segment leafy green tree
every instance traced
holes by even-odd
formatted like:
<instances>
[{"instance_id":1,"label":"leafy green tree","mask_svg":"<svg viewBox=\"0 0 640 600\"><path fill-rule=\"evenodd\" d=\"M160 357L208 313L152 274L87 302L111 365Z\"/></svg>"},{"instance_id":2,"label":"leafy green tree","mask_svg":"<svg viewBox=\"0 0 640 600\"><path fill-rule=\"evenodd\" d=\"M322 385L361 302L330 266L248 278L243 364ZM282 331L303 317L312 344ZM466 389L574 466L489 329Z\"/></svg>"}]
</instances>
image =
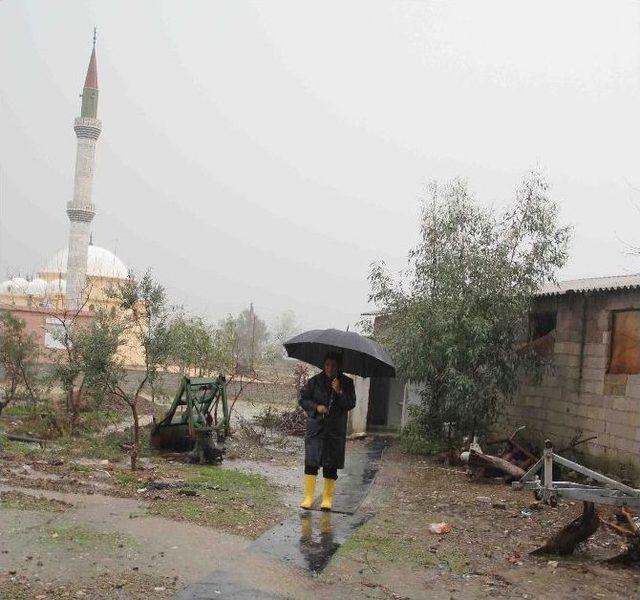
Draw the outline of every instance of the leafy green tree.
<instances>
[{"instance_id":1,"label":"leafy green tree","mask_svg":"<svg viewBox=\"0 0 640 600\"><path fill-rule=\"evenodd\" d=\"M464 181L456 180L442 187L432 182L422 209L419 244L409 253L408 269L397 279L381 264L373 265L369 277L372 288L370 297L382 314L375 333L390 349L401 372L408 380L422 383L422 404L415 412L410 429L426 439L449 437L457 442L465 435L486 433L516 389L520 373L539 373L540 359L526 344L527 316L532 295L545 282L554 280L556 272L566 261L571 228L558 225L558 208L549 195L549 185L539 173L531 173L517 189L513 203L506 210L498 211L480 206L470 194Z\"/></svg>"},{"instance_id":2,"label":"leafy green tree","mask_svg":"<svg viewBox=\"0 0 640 600\"><path fill-rule=\"evenodd\" d=\"M138 408L138 402L145 386L152 387L158 380L161 370L167 363L171 355L171 338L169 334L170 311L164 287L154 279L148 270L139 280L131 271L127 280L111 290L110 295L117 305L119 309L109 322L103 316L103 325L107 330L105 337L116 335L119 344L123 344L123 336L131 336L134 342L142 348L144 363L142 372L136 385L131 390L124 382L124 369L120 358L115 354L109 365L109 369L103 372L101 376L103 382L114 396L126 404L131 409L133 425L133 434L131 454L131 468L136 470L140 444L140 432Z\"/></svg>"},{"instance_id":3,"label":"leafy green tree","mask_svg":"<svg viewBox=\"0 0 640 600\"><path fill-rule=\"evenodd\" d=\"M178 367L183 375L194 374L200 376L211 375L217 368L217 351L215 345L215 331L214 327L199 317L186 316L181 314L170 322L168 329L169 342L171 347L169 362Z\"/></svg>"},{"instance_id":4,"label":"leafy green tree","mask_svg":"<svg viewBox=\"0 0 640 600\"><path fill-rule=\"evenodd\" d=\"M20 390L23 389L26 396L34 405L37 401L36 378L35 368L39 357L39 351L35 335L26 331L26 325L25 321L16 317L10 311L3 311L0 315L0 364L4 372L5 380L3 388L3 395L0 399L0 415L5 407L20 395Z\"/></svg>"},{"instance_id":5,"label":"leafy green tree","mask_svg":"<svg viewBox=\"0 0 640 600\"><path fill-rule=\"evenodd\" d=\"M48 325L50 335L58 343L58 348L49 350L48 355L52 365L49 377L50 382L59 382L65 394L65 411L67 423L63 424L56 418L56 427L61 433L66 427L73 435L76 431L79 423L79 415L85 389L84 367L83 358L76 343L76 339L82 327L79 318L80 310L75 311L66 311L61 314L52 314L50 318L52 322Z\"/></svg>"},{"instance_id":6,"label":"leafy green tree","mask_svg":"<svg viewBox=\"0 0 640 600\"><path fill-rule=\"evenodd\" d=\"M250 304L249 308L242 310L235 320L235 331L237 346L238 368L254 375L268 350L269 332L267 325L257 314L254 309L253 304Z\"/></svg>"},{"instance_id":7,"label":"leafy green tree","mask_svg":"<svg viewBox=\"0 0 640 600\"><path fill-rule=\"evenodd\" d=\"M120 345L119 334L124 332L124 324L117 319L115 314L99 311L94 319L83 318L81 308L59 314L52 314L50 318L54 323L49 332L59 347L48 352L51 363L50 381L59 382L65 393L65 410L67 418L67 429L72 435L77 432L81 408L85 405L88 396L96 405L111 392L107 384L108 378L105 374ZM109 338L104 330L108 319L112 330L118 325L118 335L113 334ZM52 423L61 434L65 429L57 417L52 414Z\"/></svg>"}]
</instances>

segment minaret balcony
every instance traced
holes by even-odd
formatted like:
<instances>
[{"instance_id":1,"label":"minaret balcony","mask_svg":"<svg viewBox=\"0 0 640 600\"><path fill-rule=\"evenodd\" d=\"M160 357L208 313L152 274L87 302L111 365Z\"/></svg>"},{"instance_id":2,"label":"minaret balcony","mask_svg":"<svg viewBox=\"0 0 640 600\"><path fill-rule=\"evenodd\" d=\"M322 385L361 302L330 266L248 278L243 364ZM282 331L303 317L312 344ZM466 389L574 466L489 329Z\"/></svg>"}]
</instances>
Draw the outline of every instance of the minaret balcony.
<instances>
[{"instance_id":1,"label":"minaret balcony","mask_svg":"<svg viewBox=\"0 0 640 600\"><path fill-rule=\"evenodd\" d=\"M74 122L74 130L78 138L87 138L97 140L101 132L101 120L88 117L77 117Z\"/></svg>"},{"instance_id":2,"label":"minaret balcony","mask_svg":"<svg viewBox=\"0 0 640 600\"><path fill-rule=\"evenodd\" d=\"M78 206L72 202L68 202L66 211L70 221L88 222L92 221L95 215L95 206L91 204L83 206Z\"/></svg>"}]
</instances>

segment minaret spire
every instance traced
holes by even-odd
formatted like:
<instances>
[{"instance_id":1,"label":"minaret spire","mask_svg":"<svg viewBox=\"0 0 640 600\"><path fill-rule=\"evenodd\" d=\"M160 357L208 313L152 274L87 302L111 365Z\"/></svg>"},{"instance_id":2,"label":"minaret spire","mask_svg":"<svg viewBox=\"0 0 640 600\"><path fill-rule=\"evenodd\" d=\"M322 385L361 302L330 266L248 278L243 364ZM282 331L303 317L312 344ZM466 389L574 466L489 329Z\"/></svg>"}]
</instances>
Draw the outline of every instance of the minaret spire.
<instances>
[{"instance_id":1,"label":"minaret spire","mask_svg":"<svg viewBox=\"0 0 640 600\"><path fill-rule=\"evenodd\" d=\"M94 26L93 43L93 47L87 71L82 94L82 101L81 116L97 118L98 92L97 62L96 57L96 29Z\"/></svg>"},{"instance_id":2,"label":"minaret spire","mask_svg":"<svg viewBox=\"0 0 640 600\"><path fill-rule=\"evenodd\" d=\"M70 222L66 283L66 309L73 309L83 306L86 284L86 275L90 237L90 226L95 214L95 207L92 201L92 190L96 142L101 132L101 121L97 119L98 97L97 65L96 58L96 31L94 27L93 46L82 94L81 115L75 119L74 128L77 138L77 148L73 200L67 203L67 212Z\"/></svg>"}]
</instances>

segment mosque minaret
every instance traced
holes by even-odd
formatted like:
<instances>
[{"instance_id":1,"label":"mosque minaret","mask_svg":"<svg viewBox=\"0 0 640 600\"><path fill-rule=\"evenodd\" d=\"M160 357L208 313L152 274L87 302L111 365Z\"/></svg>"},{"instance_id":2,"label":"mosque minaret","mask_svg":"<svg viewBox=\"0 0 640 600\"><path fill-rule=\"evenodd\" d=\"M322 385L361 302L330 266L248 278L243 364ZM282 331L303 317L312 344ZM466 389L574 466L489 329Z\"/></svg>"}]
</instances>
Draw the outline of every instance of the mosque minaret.
<instances>
[{"instance_id":1,"label":"mosque minaret","mask_svg":"<svg viewBox=\"0 0 640 600\"><path fill-rule=\"evenodd\" d=\"M93 48L82 93L81 115L75 119L74 128L77 138L77 146L73 200L67 203L67 212L70 222L67 263L66 268L66 284L65 305L68 310L83 306L85 293L88 257L91 231L90 227L95 214L95 207L92 200L92 192L95 158L96 143L101 132L101 121L97 118L98 88L95 44L96 36L94 30Z\"/></svg>"},{"instance_id":2,"label":"mosque minaret","mask_svg":"<svg viewBox=\"0 0 640 600\"><path fill-rule=\"evenodd\" d=\"M92 243L91 226L96 212L92 197L96 144L101 132L101 122L97 117L98 91L95 29L93 47L83 88L80 116L75 119L74 125L77 141L73 198L65 204L70 223L68 235L61 231L60 238L67 238L69 243L47 259L35 273L15 273L8 279L0 282L0 314L7 310L26 323L27 331L32 332L43 352L48 353L63 349L58 339L62 322L72 315L68 313L78 311L78 318L88 323L99 311L114 311L116 307L111 290L128 279L129 273L125 264L111 251ZM143 365L144 361L139 345L130 339L120 354L126 365Z\"/></svg>"},{"instance_id":3,"label":"mosque minaret","mask_svg":"<svg viewBox=\"0 0 640 600\"><path fill-rule=\"evenodd\" d=\"M74 128L77 138L77 146L73 198L65 207L69 219L68 246L62 248L47 260L34 276L27 273L24 277L17 274L5 281L0 282L0 312L6 306L11 306L13 310L55 311L82 309L88 312L109 306L111 302L108 291L128 277L127 267L114 253L91 242L91 227L95 212L92 194L96 144L101 132L101 121L97 119L98 89L95 38L94 30L93 47L82 93L81 114L75 119Z\"/></svg>"}]
</instances>

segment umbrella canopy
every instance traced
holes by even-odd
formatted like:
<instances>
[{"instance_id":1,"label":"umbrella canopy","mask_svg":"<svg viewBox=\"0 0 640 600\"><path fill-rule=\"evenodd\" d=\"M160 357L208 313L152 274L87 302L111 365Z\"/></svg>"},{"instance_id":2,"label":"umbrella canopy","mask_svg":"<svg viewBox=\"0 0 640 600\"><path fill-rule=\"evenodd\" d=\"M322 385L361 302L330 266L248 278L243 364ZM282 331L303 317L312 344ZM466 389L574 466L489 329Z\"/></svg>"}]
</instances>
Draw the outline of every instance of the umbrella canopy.
<instances>
[{"instance_id":1,"label":"umbrella canopy","mask_svg":"<svg viewBox=\"0 0 640 600\"><path fill-rule=\"evenodd\" d=\"M342 368L344 372L365 377L395 377L395 367L389 354L377 342L353 332L331 329L317 329L302 333L290 339L284 343L288 356L308 363L322 369L326 354L331 351L336 351L342 354Z\"/></svg>"}]
</instances>

